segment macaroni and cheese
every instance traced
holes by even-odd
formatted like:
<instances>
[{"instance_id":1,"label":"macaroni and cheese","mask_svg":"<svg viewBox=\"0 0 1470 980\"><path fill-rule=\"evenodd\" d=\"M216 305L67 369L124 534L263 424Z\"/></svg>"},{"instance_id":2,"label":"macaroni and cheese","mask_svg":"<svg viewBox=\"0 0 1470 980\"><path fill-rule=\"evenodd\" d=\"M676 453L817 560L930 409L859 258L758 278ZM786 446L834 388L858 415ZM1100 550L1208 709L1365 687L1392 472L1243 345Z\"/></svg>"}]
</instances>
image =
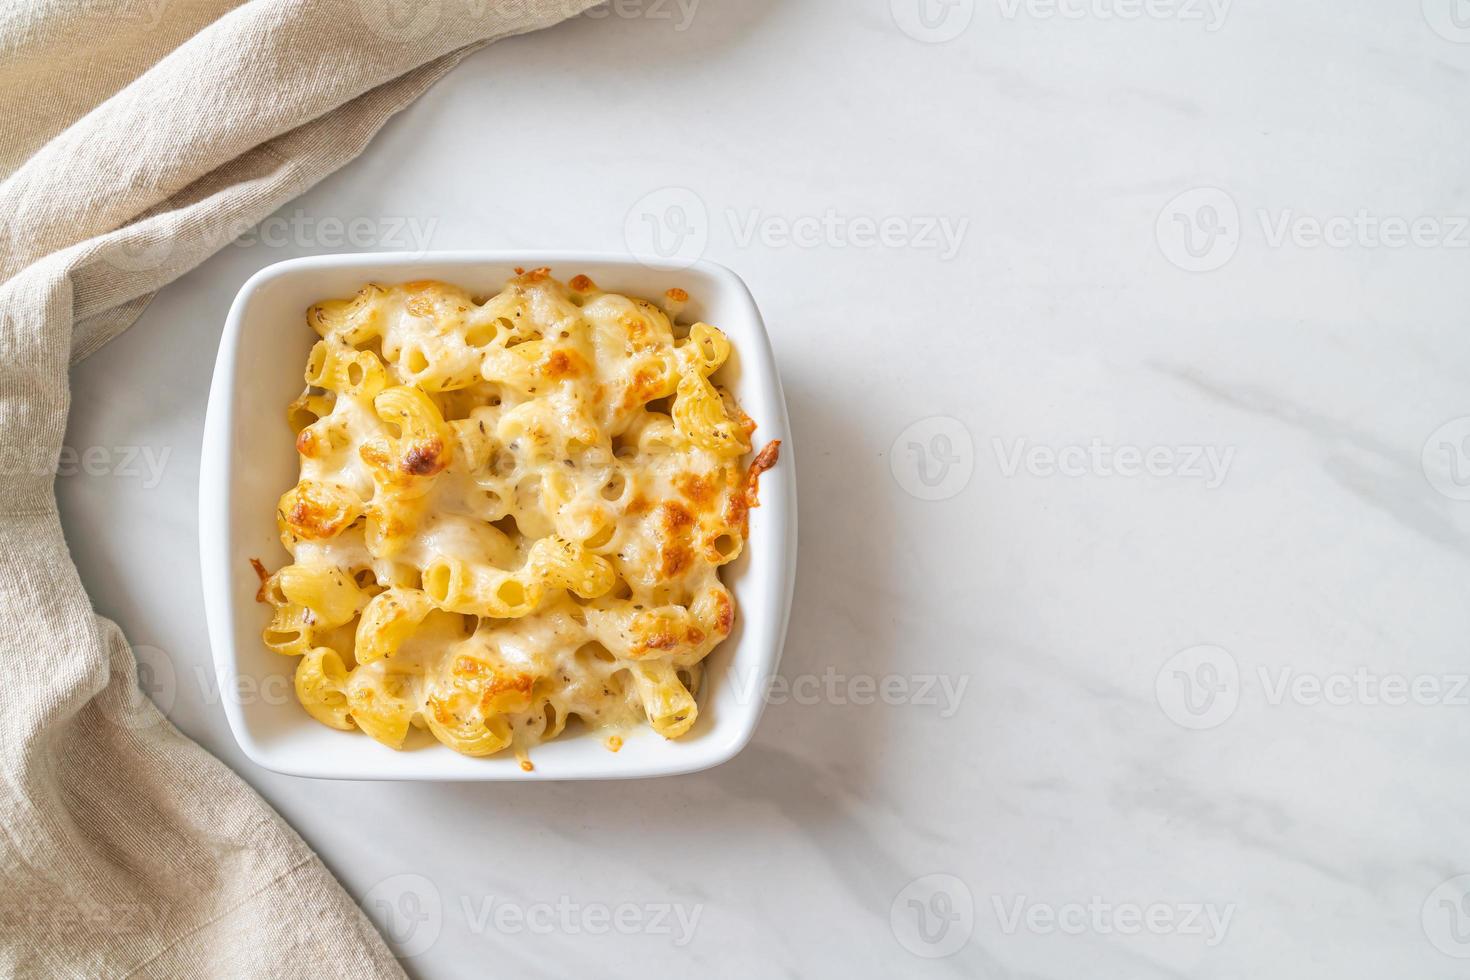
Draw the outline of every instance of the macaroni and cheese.
<instances>
[{"instance_id":1,"label":"macaroni and cheese","mask_svg":"<svg viewBox=\"0 0 1470 980\"><path fill-rule=\"evenodd\" d=\"M583 275L564 284L542 269L519 273L500 294L485 300L441 281L365 286L355 297L318 303L306 317L319 336L304 372L307 388L288 410L301 463L300 481L279 499L277 521L291 563L263 577L259 597L274 609L263 639L272 650L299 658L294 686L305 711L326 726L363 732L397 749L417 727L465 755L485 756L511 748L530 769L527 749L562 732L573 716L600 732L615 751L625 730L642 719L664 737L679 738L695 724L703 660L731 631L736 606L719 573L743 548L761 473L776 463L780 442L771 442L746 465L755 425L711 378L732 353L727 337L710 324L675 325L687 295L671 288L659 304L605 292Z\"/></svg>"}]
</instances>

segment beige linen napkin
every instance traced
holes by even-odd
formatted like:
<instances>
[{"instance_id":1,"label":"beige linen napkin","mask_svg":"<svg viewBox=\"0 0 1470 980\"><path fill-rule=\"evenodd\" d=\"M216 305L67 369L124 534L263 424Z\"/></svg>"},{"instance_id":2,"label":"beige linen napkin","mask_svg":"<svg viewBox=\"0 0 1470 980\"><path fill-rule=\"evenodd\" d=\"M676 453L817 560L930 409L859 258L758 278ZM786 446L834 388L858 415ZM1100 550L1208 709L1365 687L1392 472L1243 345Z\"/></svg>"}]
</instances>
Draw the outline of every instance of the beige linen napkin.
<instances>
[{"instance_id":1,"label":"beige linen napkin","mask_svg":"<svg viewBox=\"0 0 1470 980\"><path fill-rule=\"evenodd\" d=\"M138 695L135 660L115 624L94 615L63 541L52 488L69 404L68 367L129 326L156 290L357 154L382 124L481 43L552 24L593 5L594 0L368 0L329 3L295 0L30 0L0 7L0 430L0 878L0 975L60 977L401 976L390 951L309 847L238 776L183 737Z\"/></svg>"}]
</instances>

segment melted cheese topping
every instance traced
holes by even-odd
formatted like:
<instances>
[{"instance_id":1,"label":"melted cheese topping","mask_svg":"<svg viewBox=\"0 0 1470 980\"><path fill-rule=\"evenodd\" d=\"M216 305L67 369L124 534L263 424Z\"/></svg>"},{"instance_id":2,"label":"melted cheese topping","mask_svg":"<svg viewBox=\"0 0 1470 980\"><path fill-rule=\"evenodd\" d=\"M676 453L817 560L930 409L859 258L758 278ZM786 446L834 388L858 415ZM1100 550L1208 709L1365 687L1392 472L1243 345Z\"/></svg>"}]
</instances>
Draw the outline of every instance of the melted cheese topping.
<instances>
[{"instance_id":1,"label":"melted cheese topping","mask_svg":"<svg viewBox=\"0 0 1470 980\"><path fill-rule=\"evenodd\" d=\"M483 300L439 281L365 287L356 297L313 306L307 320L322 337L308 361L306 392L290 407L302 477L278 505L278 522L293 563L264 581L262 595L276 610L264 640L281 653L301 656L296 687L305 708L321 722L345 730L357 727L396 749L416 726L461 752L482 756L513 747L527 767L526 748L559 733L573 716L609 733L609 748L622 744L617 732L644 719L666 737L682 737L695 722L701 662L731 631L736 608L718 573L744 546L759 473L776 461L776 442L745 467L754 425L731 397L708 380L731 353L726 337L708 324L674 325L686 294L671 289L662 305L601 291L583 275L564 285L540 270L519 274L501 294Z\"/></svg>"}]
</instances>

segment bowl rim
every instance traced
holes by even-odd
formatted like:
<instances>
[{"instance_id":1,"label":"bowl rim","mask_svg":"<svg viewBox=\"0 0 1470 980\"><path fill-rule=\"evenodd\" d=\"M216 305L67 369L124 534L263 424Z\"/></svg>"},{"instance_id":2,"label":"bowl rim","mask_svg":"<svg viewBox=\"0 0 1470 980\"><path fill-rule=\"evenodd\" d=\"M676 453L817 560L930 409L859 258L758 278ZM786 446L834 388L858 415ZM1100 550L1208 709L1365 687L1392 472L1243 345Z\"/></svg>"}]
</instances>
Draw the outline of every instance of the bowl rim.
<instances>
[{"instance_id":1,"label":"bowl rim","mask_svg":"<svg viewBox=\"0 0 1470 980\"><path fill-rule=\"evenodd\" d=\"M374 771L354 764L332 766L292 757L260 743L239 697L220 697L231 732L246 757L266 770L298 777L359 780L459 782L613 780L677 775L707 770L735 758L753 738L766 704L765 692L780 663L787 634L795 582L797 531L795 452L784 394L764 318L747 284L733 269L709 260L666 262L615 252L499 249L310 255L284 260L259 269L244 282L231 304L221 335L209 392L201 446L198 499L200 568L208 634L219 691L233 691L241 675L236 625L237 601L231 594L232 485L235 394L243 380L236 362L251 301L268 282L316 270L363 269L365 279L388 277L395 268L427 266L513 265L528 268L573 265L631 268L676 274L696 272L724 284L744 307L758 343L753 351L745 341L740 348L742 369L760 376L770 389L774 417L761 418L761 429L782 440L781 464L762 484L761 518L771 529L763 546L781 551L767 566L776 574L774 628L749 681L752 695L740 713L720 722L719 735L707 731L704 744L666 762L633 760L604 751L601 762L566 764L548 775L541 767L526 773L518 766L473 768L480 760L454 755L456 770L430 769L416 773ZM440 745L425 751L454 753ZM452 282L452 274L429 274Z\"/></svg>"}]
</instances>

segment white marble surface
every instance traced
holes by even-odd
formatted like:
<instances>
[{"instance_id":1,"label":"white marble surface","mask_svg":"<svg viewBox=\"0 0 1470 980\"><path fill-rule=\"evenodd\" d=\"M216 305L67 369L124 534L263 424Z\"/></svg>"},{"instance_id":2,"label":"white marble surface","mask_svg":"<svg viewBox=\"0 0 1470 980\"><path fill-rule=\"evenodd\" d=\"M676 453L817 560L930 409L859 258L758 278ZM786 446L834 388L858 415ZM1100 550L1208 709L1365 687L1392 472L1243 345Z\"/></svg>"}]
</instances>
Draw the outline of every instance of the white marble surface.
<instances>
[{"instance_id":1,"label":"white marble surface","mask_svg":"<svg viewBox=\"0 0 1470 980\"><path fill-rule=\"evenodd\" d=\"M134 330L77 368L70 444L84 454L60 491L70 542L98 608L176 672L169 715L276 804L380 920L400 926L414 976L828 976L1450 978L1469 970L1470 916L1459 907L1470 862L1469 672L1470 448L1470 409L1470 231L1469 71L1470 9L1461 0L1172 2L991 0L934 6L926 28L909 0L871 0L704 0L692 8L623 3L624 14L506 42L477 55L386 129L364 157L160 295ZM196 571L197 448L213 356L227 304L249 273L280 258L337 250L343 223L356 246L622 249L648 233L640 208L665 224L745 276L766 311L786 385L801 463L801 570L780 690L752 747L726 767L691 777L636 783L453 786L308 782L255 770L234 748L211 676ZM126 446L167 458L155 479ZM886 242L864 239L891 217Z\"/></svg>"}]
</instances>

